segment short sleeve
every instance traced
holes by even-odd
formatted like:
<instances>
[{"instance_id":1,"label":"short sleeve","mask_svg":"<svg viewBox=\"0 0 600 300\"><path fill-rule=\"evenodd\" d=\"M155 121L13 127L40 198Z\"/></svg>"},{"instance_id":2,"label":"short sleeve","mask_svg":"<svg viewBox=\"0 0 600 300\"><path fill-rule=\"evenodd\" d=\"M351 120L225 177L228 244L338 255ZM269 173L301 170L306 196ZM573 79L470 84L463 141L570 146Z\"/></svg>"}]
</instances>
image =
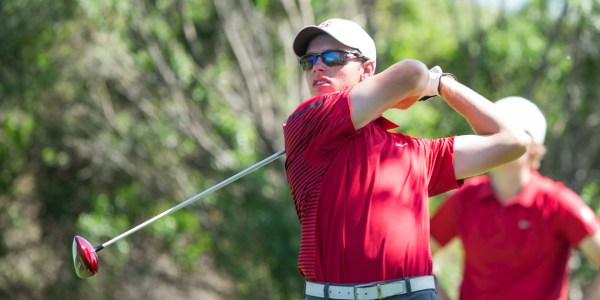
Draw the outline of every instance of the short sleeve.
<instances>
[{"instance_id":1,"label":"short sleeve","mask_svg":"<svg viewBox=\"0 0 600 300\"><path fill-rule=\"evenodd\" d=\"M459 187L463 184L463 180L457 180L454 171L453 161L454 151L454 137L448 137L429 141L429 150L427 154L427 168L429 175L429 179L428 190L429 196L434 196Z\"/></svg>"},{"instance_id":2,"label":"short sleeve","mask_svg":"<svg viewBox=\"0 0 600 300\"><path fill-rule=\"evenodd\" d=\"M554 225L561 236L568 240L572 247L576 247L584 237L595 232L600 228L600 221L592 209L584 203L582 199L575 193L561 184L554 183L559 186L559 190L549 194L550 197L554 197L557 204L557 214L553 221Z\"/></svg>"}]
</instances>

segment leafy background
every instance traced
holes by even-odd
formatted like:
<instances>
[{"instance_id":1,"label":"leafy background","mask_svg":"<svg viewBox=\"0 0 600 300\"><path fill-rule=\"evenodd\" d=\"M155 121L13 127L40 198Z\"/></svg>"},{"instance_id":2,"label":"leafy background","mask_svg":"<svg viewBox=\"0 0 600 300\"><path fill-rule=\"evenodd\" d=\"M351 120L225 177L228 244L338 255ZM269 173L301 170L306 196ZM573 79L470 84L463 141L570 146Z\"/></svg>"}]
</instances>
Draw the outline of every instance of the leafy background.
<instances>
[{"instance_id":1,"label":"leafy background","mask_svg":"<svg viewBox=\"0 0 600 300\"><path fill-rule=\"evenodd\" d=\"M549 151L540 171L568 185L598 212L600 197L600 103L596 98L600 93L600 4L593 0L470 1L398 0L327 1L285 0L122 0L5 0L0 2L0 230L0 299L299 299L303 283L296 267L300 231L284 173L281 159L120 241L100 252L100 272L88 281L77 278L72 268L71 243L76 233L96 245L106 241L283 148L281 125L286 116L308 95L290 44L300 27L334 17L350 18L365 26L378 44L378 71L404 58L416 58L431 66L438 65L493 101L514 94L534 100L545 113L549 124L547 140ZM431 100L407 110L387 112L409 134L431 138L471 132L467 123L441 101ZM460 245L454 245L435 259L442 267L442 282L455 288L460 280ZM572 259L571 299L576 299L597 270L575 252ZM432 210L444 198L432 198Z\"/></svg>"}]
</instances>

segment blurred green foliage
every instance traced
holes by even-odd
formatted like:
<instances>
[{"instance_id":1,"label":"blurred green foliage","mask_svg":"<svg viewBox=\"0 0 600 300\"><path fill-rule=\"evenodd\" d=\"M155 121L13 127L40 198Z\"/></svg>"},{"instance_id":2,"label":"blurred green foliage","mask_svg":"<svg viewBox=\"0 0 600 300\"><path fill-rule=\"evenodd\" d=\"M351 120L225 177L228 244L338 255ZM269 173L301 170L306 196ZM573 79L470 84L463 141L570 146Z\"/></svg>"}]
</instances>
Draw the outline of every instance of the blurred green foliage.
<instances>
[{"instance_id":1,"label":"blurred green foliage","mask_svg":"<svg viewBox=\"0 0 600 300\"><path fill-rule=\"evenodd\" d=\"M178 0L136 1L4 0L0 5L0 192L0 299L157 299L161 298L246 299L299 299L303 283L296 267L300 231L280 159L100 252L100 273L91 280L76 279L70 256L72 237L79 233L95 245L108 240L281 149L281 124L291 110L308 96L290 44L299 27L333 17L351 18L367 27L378 45L378 71L402 59L415 58L455 74L462 82L492 100L511 95L527 96L539 105L548 118L547 155L540 171L576 190L600 214L600 140L597 133L600 126L599 69L600 7L597 1L523 1L521 7L502 7L503 1L294 1ZM431 138L471 132L465 121L440 100L432 99L405 111L386 112L407 134ZM589 281L596 269L576 253L573 260L572 295ZM460 281L459 265L446 268L443 280L454 285ZM446 260L459 261L460 248L456 246ZM444 197L432 198L432 211Z\"/></svg>"}]
</instances>

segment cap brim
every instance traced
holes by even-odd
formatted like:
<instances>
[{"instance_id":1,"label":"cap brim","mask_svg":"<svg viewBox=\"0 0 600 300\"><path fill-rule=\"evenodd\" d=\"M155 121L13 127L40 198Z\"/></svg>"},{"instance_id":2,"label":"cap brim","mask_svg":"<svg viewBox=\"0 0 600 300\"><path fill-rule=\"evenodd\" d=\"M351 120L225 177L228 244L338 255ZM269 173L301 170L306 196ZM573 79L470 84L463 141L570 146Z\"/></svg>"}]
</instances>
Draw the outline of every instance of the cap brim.
<instances>
[{"instance_id":1,"label":"cap brim","mask_svg":"<svg viewBox=\"0 0 600 300\"><path fill-rule=\"evenodd\" d=\"M300 57L306 54L307 49L310 42L317 36L323 34L327 34L327 32L320 28L316 26L306 26L298 32L295 39L293 43L293 48L296 55Z\"/></svg>"}]
</instances>

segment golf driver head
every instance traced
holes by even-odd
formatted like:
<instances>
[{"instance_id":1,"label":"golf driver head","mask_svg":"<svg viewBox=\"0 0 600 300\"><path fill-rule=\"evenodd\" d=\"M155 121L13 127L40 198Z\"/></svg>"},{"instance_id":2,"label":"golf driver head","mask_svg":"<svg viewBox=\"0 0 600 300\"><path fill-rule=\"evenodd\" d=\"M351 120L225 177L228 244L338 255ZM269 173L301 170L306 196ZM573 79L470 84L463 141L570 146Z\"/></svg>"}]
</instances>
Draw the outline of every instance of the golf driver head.
<instances>
[{"instance_id":1,"label":"golf driver head","mask_svg":"<svg viewBox=\"0 0 600 300\"><path fill-rule=\"evenodd\" d=\"M87 240L80 236L75 236L73 241L72 248L73 261L74 265L75 271L78 277L83 278L88 278L93 276L97 273L98 269L98 257L95 248Z\"/></svg>"}]
</instances>

